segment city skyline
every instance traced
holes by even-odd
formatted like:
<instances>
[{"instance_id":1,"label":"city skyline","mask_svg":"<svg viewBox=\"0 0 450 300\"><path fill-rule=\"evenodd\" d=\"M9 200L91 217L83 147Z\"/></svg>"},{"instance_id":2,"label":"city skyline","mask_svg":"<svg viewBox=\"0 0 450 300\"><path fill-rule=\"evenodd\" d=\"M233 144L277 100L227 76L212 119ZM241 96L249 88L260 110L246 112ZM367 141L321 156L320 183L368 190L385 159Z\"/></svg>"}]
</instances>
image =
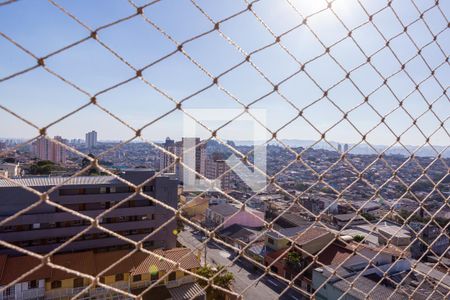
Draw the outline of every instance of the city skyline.
<instances>
[{"instance_id":1,"label":"city skyline","mask_svg":"<svg viewBox=\"0 0 450 300\"><path fill-rule=\"evenodd\" d=\"M450 99L450 1L428 0L113 0L0 0L0 300L134 300L255 300L329 300L450 299Z\"/></svg>"}]
</instances>

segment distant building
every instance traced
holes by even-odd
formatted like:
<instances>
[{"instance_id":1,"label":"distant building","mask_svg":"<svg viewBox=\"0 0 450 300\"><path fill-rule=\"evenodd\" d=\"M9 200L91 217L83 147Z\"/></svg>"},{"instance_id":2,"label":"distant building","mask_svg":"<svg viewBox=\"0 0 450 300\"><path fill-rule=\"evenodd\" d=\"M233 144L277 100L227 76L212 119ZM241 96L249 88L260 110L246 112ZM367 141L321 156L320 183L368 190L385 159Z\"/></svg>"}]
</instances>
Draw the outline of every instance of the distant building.
<instances>
[{"instance_id":1,"label":"distant building","mask_svg":"<svg viewBox=\"0 0 450 300\"><path fill-rule=\"evenodd\" d=\"M93 131L86 133L85 138L86 147L89 149L92 149L96 147L97 145L97 133L96 131Z\"/></svg>"},{"instance_id":2,"label":"distant building","mask_svg":"<svg viewBox=\"0 0 450 300\"><path fill-rule=\"evenodd\" d=\"M206 175L206 144L201 144L201 142L200 138L190 137L183 137L182 140L183 148L183 152L187 151L195 145L195 155L194 153L195 160L195 164L194 162L195 168L196 173L195 175L196 179L201 177L197 174L200 174L204 176ZM181 170L180 174L180 178L184 178L182 177L183 173L183 170Z\"/></svg>"},{"instance_id":3,"label":"distant building","mask_svg":"<svg viewBox=\"0 0 450 300\"><path fill-rule=\"evenodd\" d=\"M67 157L67 153L66 149L62 146L44 137L40 137L35 141L33 142L32 146L34 155L41 160L48 160L56 163L65 164ZM55 140L62 143L66 143L66 140L59 136L55 136L54 139Z\"/></svg>"},{"instance_id":4,"label":"distant building","mask_svg":"<svg viewBox=\"0 0 450 300\"><path fill-rule=\"evenodd\" d=\"M344 144L344 152L348 152L349 149L349 145L348 144Z\"/></svg>"},{"instance_id":5,"label":"distant building","mask_svg":"<svg viewBox=\"0 0 450 300\"><path fill-rule=\"evenodd\" d=\"M413 258L420 258L424 253L431 254L431 256L441 255L447 251L450 243L449 238L446 234L442 234L442 230L437 225L433 224L428 224L417 222L411 222L410 225L413 230L419 234L420 238L414 240L411 249L411 253ZM427 248L430 247L430 249Z\"/></svg>"},{"instance_id":6,"label":"distant building","mask_svg":"<svg viewBox=\"0 0 450 300\"><path fill-rule=\"evenodd\" d=\"M159 170L165 170L162 172L167 173L176 173L176 164L174 164L175 158L171 155L165 152L161 151L160 154L160 159ZM165 150L175 155L178 155L179 151L178 150L179 145L176 145L175 141L167 137L164 144L162 146Z\"/></svg>"},{"instance_id":7,"label":"distant building","mask_svg":"<svg viewBox=\"0 0 450 300\"><path fill-rule=\"evenodd\" d=\"M233 189L232 182L233 171L230 171L230 167L227 164L225 160L212 156L214 157L206 159L206 177L210 179L217 179L220 183L220 187L223 191L227 191Z\"/></svg>"},{"instance_id":8,"label":"distant building","mask_svg":"<svg viewBox=\"0 0 450 300\"><path fill-rule=\"evenodd\" d=\"M207 198L197 196L192 199L188 199L184 205L182 206L182 210L185 215L190 219L199 223L200 223L204 222L206 214L206 210L207 210L209 206L209 202Z\"/></svg>"},{"instance_id":9,"label":"distant building","mask_svg":"<svg viewBox=\"0 0 450 300\"><path fill-rule=\"evenodd\" d=\"M337 147L339 153L342 153L342 145L340 144L338 144Z\"/></svg>"},{"instance_id":10,"label":"distant building","mask_svg":"<svg viewBox=\"0 0 450 300\"><path fill-rule=\"evenodd\" d=\"M347 245L348 250L341 247L338 251L328 248L319 256L319 260L322 264L312 270L312 287L315 291L317 299L327 299L331 300L342 299L426 299L446 299L449 292L450 276L419 261L412 265L408 259L400 258L401 252L389 252L382 249L369 248L365 247L354 251L349 251L353 247Z\"/></svg>"},{"instance_id":11,"label":"distant building","mask_svg":"<svg viewBox=\"0 0 450 300\"><path fill-rule=\"evenodd\" d=\"M366 224L367 222L366 220L359 215L357 215L354 213L347 213L349 214L345 214L333 215L333 222L340 228L353 225Z\"/></svg>"},{"instance_id":12,"label":"distant building","mask_svg":"<svg viewBox=\"0 0 450 300\"><path fill-rule=\"evenodd\" d=\"M206 149L205 144L201 144L200 138L182 138L182 141L176 142L168 137L167 136L165 143L161 145L167 152L161 151L160 156L160 161L159 166L160 170L164 170L164 173L175 173L180 181L183 181L183 168L181 164L174 164L175 160L174 154L178 157L183 158L184 151L186 151L195 146L195 149L193 165L189 166L196 171L195 177L197 178L201 177L197 174L206 175ZM170 155L168 151L174 155Z\"/></svg>"},{"instance_id":13,"label":"distant building","mask_svg":"<svg viewBox=\"0 0 450 300\"><path fill-rule=\"evenodd\" d=\"M259 211L248 209L242 210L228 203L224 203L226 204L210 205L206 212L206 225L209 227L220 227L224 229L234 224L250 227L260 227L264 225L264 213Z\"/></svg>"},{"instance_id":14,"label":"distant building","mask_svg":"<svg viewBox=\"0 0 450 300\"><path fill-rule=\"evenodd\" d=\"M171 271L171 265L165 260L159 258L158 256L164 257L168 260L179 263L180 268L194 273L201 267L199 259L188 248L175 248L167 250L156 249L153 254L138 252L133 253L118 264L105 272L107 268L121 259L125 256L130 254L128 250L119 250L108 252L100 252L88 251L53 255L51 259L53 263L80 272L89 276L96 276L102 272L104 272L100 278L100 282L124 291L135 293L140 289L146 288L160 280L154 288L144 294L144 299L189 299L182 296L190 297L189 291L192 295L198 294L196 300L205 299L205 294L194 276L180 271ZM0 254L0 288L13 283L11 287L7 288L0 293L0 299L5 300L46 299L50 300L69 299L78 294L82 289L88 289L79 299L87 300L100 299L129 299L118 292L98 286L88 288L91 281L77 275L59 270L46 265L20 279L16 284L12 282L39 265L42 261L30 256L12 257Z\"/></svg>"},{"instance_id":15,"label":"distant building","mask_svg":"<svg viewBox=\"0 0 450 300\"><path fill-rule=\"evenodd\" d=\"M87 227L90 222L42 202L32 209L10 221L0 228L0 239L37 253L48 253ZM134 190L113 176L79 176L71 179L62 186L53 191L49 196L52 201L88 216L94 217L124 199L131 196ZM167 222L173 215L171 211L156 204L143 196L136 195L104 216L100 221L101 225L129 239L137 241L143 238ZM63 183L68 177L24 177L10 180L0 179L0 221L12 215L36 202L36 196L18 185L24 185L41 192L47 191L53 186ZM106 250L123 249L132 245L93 227L76 240L67 245L62 251L76 251L98 249ZM178 201L177 188L178 184L177 180L164 176L158 176L143 187L143 192L171 207L176 208ZM176 228L176 222L172 221L142 243L148 248L172 248L176 246L176 236L173 232ZM145 169L125 170L120 176L124 179L138 185L153 176L156 172ZM17 255L13 250L0 246L0 254Z\"/></svg>"}]
</instances>

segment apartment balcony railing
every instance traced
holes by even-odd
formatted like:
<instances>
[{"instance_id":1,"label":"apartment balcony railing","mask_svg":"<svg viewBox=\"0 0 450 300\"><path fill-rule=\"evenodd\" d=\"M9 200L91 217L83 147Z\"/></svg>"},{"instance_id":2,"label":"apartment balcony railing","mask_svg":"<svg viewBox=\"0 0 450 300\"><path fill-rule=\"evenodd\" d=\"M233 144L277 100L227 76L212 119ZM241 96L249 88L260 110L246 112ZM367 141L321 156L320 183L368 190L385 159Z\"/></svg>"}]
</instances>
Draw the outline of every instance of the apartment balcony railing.
<instances>
[{"instance_id":1,"label":"apartment balcony railing","mask_svg":"<svg viewBox=\"0 0 450 300\"><path fill-rule=\"evenodd\" d=\"M176 280L170 281L167 282L166 287L168 288L172 288L180 286L184 284L191 283L195 282L197 280L192 276L188 275Z\"/></svg>"},{"instance_id":2,"label":"apartment balcony railing","mask_svg":"<svg viewBox=\"0 0 450 300\"><path fill-rule=\"evenodd\" d=\"M45 299L53 300L65 298L74 296L81 292L85 287L80 287L76 288L65 288L57 289L45 292ZM118 294L117 292L101 287L91 288L87 293L86 291L84 298L107 296L109 297ZM122 290L129 290L128 282L117 282L109 285Z\"/></svg>"},{"instance_id":3,"label":"apartment balcony railing","mask_svg":"<svg viewBox=\"0 0 450 300\"><path fill-rule=\"evenodd\" d=\"M44 297L45 293L45 289L43 288L35 288L37 289L32 289L26 290L22 292L22 296L24 300L27 299L38 299Z\"/></svg>"}]
</instances>

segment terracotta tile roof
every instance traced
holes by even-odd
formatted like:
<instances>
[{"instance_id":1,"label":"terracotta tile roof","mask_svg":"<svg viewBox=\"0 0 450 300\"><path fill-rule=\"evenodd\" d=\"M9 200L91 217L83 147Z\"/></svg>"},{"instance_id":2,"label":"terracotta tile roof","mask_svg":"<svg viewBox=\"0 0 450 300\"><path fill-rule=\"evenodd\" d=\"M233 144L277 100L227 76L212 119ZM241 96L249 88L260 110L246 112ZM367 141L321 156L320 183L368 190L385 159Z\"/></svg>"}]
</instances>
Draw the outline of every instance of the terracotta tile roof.
<instances>
[{"instance_id":1,"label":"terracotta tile roof","mask_svg":"<svg viewBox=\"0 0 450 300\"><path fill-rule=\"evenodd\" d=\"M352 250L346 247L344 243L337 241L336 241L331 244L319 254L318 259L319 262L325 265L332 266L338 266L346 260L351 256L352 256L353 252Z\"/></svg>"},{"instance_id":2,"label":"terracotta tile roof","mask_svg":"<svg viewBox=\"0 0 450 300\"><path fill-rule=\"evenodd\" d=\"M40 260L30 256L23 256L21 257L7 257L4 269L2 273L2 277L0 279L0 285L8 284L40 264ZM38 269L38 270L26 277L25 277L23 281L27 281L35 279L39 277L45 278L50 275L49 273L50 269L47 267L42 267Z\"/></svg>"},{"instance_id":3,"label":"terracotta tile roof","mask_svg":"<svg viewBox=\"0 0 450 300\"><path fill-rule=\"evenodd\" d=\"M170 268L170 267L169 263L161 259L160 259L155 255L147 255L143 261L142 261L132 269L131 275L136 275L148 273L151 271L149 270L157 271L166 270ZM164 256L164 252L160 250L153 251L159 255Z\"/></svg>"},{"instance_id":4,"label":"terracotta tile roof","mask_svg":"<svg viewBox=\"0 0 450 300\"><path fill-rule=\"evenodd\" d=\"M292 238L295 242L297 245L302 246L308 244L308 243L329 233L329 231L324 228L318 227L311 227L304 231L298 233L297 236Z\"/></svg>"},{"instance_id":5,"label":"terracotta tile roof","mask_svg":"<svg viewBox=\"0 0 450 300\"><path fill-rule=\"evenodd\" d=\"M90 251L62 254L54 255L51 260L56 264L66 267L79 272L95 276L110 266L131 251L125 250L95 253ZM106 272L104 276L130 272L132 275L148 273L151 267L156 266L158 270L168 270L171 266L169 263L159 259L157 256L141 252L136 252ZM0 256L0 285L5 285L15 280L25 273L40 264L39 260L30 256L24 256L14 257ZM165 251L159 249L154 252L169 259L180 263L181 267L185 269L190 269L200 267L199 259L193 254L187 254L192 250L185 248L176 248ZM60 280L74 278L74 275L58 269L45 266L39 269L22 280L22 282L39 279L56 280ZM186 257L182 259L185 254Z\"/></svg>"},{"instance_id":6,"label":"terracotta tile roof","mask_svg":"<svg viewBox=\"0 0 450 300\"><path fill-rule=\"evenodd\" d=\"M275 259L277 258L284 253L287 249L287 247L285 248L283 248L276 251L270 252L266 254L266 257L271 257L269 258ZM288 253L284 254L287 255L287 254Z\"/></svg>"},{"instance_id":7,"label":"terracotta tile roof","mask_svg":"<svg viewBox=\"0 0 450 300\"><path fill-rule=\"evenodd\" d=\"M116 274L130 272L130 270L134 270L147 256L147 254L140 252L136 252L119 263L103 274L105 276L114 275ZM96 275L106 269L126 255L127 255L132 251L126 250L120 250L118 251L113 251L101 253L96 253L96 259L95 263L96 267Z\"/></svg>"},{"instance_id":8,"label":"terracotta tile roof","mask_svg":"<svg viewBox=\"0 0 450 300\"><path fill-rule=\"evenodd\" d=\"M91 251L81 252L66 254L52 256L51 261L54 263L79 272L87 274L94 275L96 271L96 265L95 263L97 258L95 254ZM74 277L73 275L61 270L53 268L48 268L50 271L50 276L46 277L53 281L54 280L61 280Z\"/></svg>"},{"instance_id":9,"label":"terracotta tile roof","mask_svg":"<svg viewBox=\"0 0 450 300\"><path fill-rule=\"evenodd\" d=\"M200 263L196 256L192 253L190 255L191 250L186 248L174 248L169 250L165 251L165 255L168 259L173 260L180 263L180 266L184 269L189 269L198 268L200 267Z\"/></svg>"},{"instance_id":10,"label":"terracotta tile roof","mask_svg":"<svg viewBox=\"0 0 450 300\"><path fill-rule=\"evenodd\" d=\"M350 244L349 246L354 249L356 249L356 252L360 251L363 249L368 249L378 253L378 252L382 252L388 254L390 254L396 256L401 256L403 252L406 255L408 255L408 252L402 251L403 250L393 246L386 246L388 247L382 246L371 246L364 244L359 245L355 244Z\"/></svg>"},{"instance_id":11,"label":"terracotta tile roof","mask_svg":"<svg viewBox=\"0 0 450 300\"><path fill-rule=\"evenodd\" d=\"M7 255L0 255L0 278L1 278L3 273L5 269L7 259Z\"/></svg>"},{"instance_id":12,"label":"terracotta tile roof","mask_svg":"<svg viewBox=\"0 0 450 300\"><path fill-rule=\"evenodd\" d=\"M190 249L184 248L174 248L169 250L156 252L160 255L172 261L180 263L180 267L184 269L191 269L200 267L200 263L196 256L192 253ZM137 275L147 273L152 269L160 271L161 270L170 270L174 265L157 257L153 255L148 255L145 260L140 263L135 269L132 273L132 275Z\"/></svg>"}]
</instances>

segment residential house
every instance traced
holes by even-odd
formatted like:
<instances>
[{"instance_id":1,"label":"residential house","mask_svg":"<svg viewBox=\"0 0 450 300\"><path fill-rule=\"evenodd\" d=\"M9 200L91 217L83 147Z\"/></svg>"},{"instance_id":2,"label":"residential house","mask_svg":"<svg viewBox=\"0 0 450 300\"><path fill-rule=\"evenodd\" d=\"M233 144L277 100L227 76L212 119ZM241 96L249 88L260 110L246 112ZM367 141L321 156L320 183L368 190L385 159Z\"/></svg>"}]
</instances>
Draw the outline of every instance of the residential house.
<instances>
[{"instance_id":1,"label":"residential house","mask_svg":"<svg viewBox=\"0 0 450 300\"><path fill-rule=\"evenodd\" d=\"M237 224L249 227L262 227L264 224L264 213L256 210L248 209L250 208L241 209L228 203L224 203L222 204L214 205L210 205L206 212L206 220L205 222L208 227L213 228L220 226L224 229L234 224Z\"/></svg>"},{"instance_id":2,"label":"residential house","mask_svg":"<svg viewBox=\"0 0 450 300\"><path fill-rule=\"evenodd\" d=\"M367 223L367 221L359 215L357 215L354 213L350 213L346 214L342 214L334 215L333 217L333 221L339 228L343 228L344 226L347 228L352 225L365 224Z\"/></svg>"},{"instance_id":3,"label":"residential house","mask_svg":"<svg viewBox=\"0 0 450 300\"><path fill-rule=\"evenodd\" d=\"M105 252L98 252L88 251L53 255L51 259L52 263L90 276L96 276L106 270L100 278L100 283L125 291L133 293L138 292L156 282L170 271L170 274L157 283L158 293L151 289L149 295L158 294L157 299L186 299L174 296L178 293L180 288L201 291L194 277L179 271L171 271L173 267L168 260L179 263L181 268L194 272L200 267L199 259L186 248L174 248L169 250L154 250L155 255L142 252L136 252L130 255L130 251L124 250ZM30 274L28 272L39 265L42 261L30 256L9 257L3 254L0 258L0 288L7 286L23 275L28 274L4 290L0 295L0 300L43 299L69 299L83 290L91 283L90 279L47 266L43 266ZM118 292L98 286L91 288L79 298L84 300L101 298L116 299L125 299L128 298ZM198 299L204 299L204 294L200 293ZM126 259L120 261L123 257L129 255ZM165 293L168 297L159 297ZM160 258L159 256L166 258L166 260ZM119 260L119 264L113 266Z\"/></svg>"},{"instance_id":4,"label":"residential house","mask_svg":"<svg viewBox=\"0 0 450 300\"><path fill-rule=\"evenodd\" d=\"M267 266L271 265L270 270L279 275L288 279L292 279L312 261L312 256L329 245L335 237L333 233L329 230L318 226L312 226L314 227L292 228L282 230L283 235L289 236L295 243L296 247L291 252L298 252L298 262L294 263L289 260L288 247L292 244L289 240L277 233L271 232L267 234L266 247L266 252L264 260L264 264ZM296 283L305 290L311 290L311 280L306 272L296 280Z\"/></svg>"},{"instance_id":5,"label":"residential house","mask_svg":"<svg viewBox=\"0 0 450 300\"><path fill-rule=\"evenodd\" d=\"M195 197L191 199L186 199L186 202L182 207L183 214L192 220L197 222L198 223L202 223L205 221L206 213L207 208L208 209L209 205L209 201L207 198L201 197Z\"/></svg>"},{"instance_id":6,"label":"residential house","mask_svg":"<svg viewBox=\"0 0 450 300\"><path fill-rule=\"evenodd\" d=\"M250 243L260 242L264 241L264 236L265 235L261 234L262 227L248 227L237 224L230 225L226 228L221 230L218 234L224 241L233 246L237 248L241 249L246 246Z\"/></svg>"}]
</instances>

